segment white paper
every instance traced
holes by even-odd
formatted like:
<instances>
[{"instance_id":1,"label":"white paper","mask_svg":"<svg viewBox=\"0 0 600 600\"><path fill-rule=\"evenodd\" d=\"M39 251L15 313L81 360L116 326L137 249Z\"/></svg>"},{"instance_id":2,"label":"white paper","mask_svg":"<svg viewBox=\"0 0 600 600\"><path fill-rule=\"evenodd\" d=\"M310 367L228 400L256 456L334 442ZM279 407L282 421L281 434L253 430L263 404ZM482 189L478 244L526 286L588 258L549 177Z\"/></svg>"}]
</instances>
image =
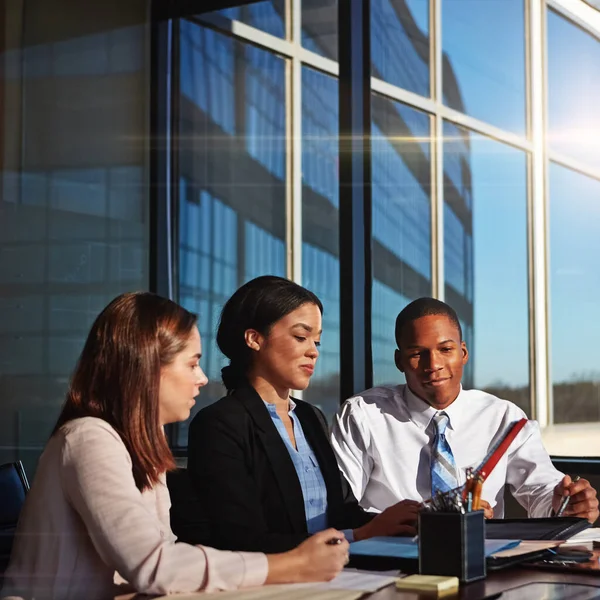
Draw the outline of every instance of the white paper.
<instances>
[{"instance_id":1,"label":"white paper","mask_svg":"<svg viewBox=\"0 0 600 600\"><path fill-rule=\"evenodd\" d=\"M575 544L579 543L586 542L600 541L600 528L589 528L582 531L571 537L563 543L566 544Z\"/></svg>"},{"instance_id":2,"label":"white paper","mask_svg":"<svg viewBox=\"0 0 600 600\"><path fill-rule=\"evenodd\" d=\"M346 569L330 582L291 584L269 585L247 589L223 592L180 594L160 597L165 599L180 600L200 600L210 598L214 600L302 600L306 598L313 600L356 600L366 593L374 592L388 585L395 583L397 576L397 572L383 574L376 572L351 569Z\"/></svg>"},{"instance_id":3,"label":"white paper","mask_svg":"<svg viewBox=\"0 0 600 600\"><path fill-rule=\"evenodd\" d=\"M398 575L383 574L379 572L368 571L352 569L344 569L340 574L331 581L326 583L314 584L321 589L332 589L355 590L365 592L374 592L388 585L395 583Z\"/></svg>"}]
</instances>

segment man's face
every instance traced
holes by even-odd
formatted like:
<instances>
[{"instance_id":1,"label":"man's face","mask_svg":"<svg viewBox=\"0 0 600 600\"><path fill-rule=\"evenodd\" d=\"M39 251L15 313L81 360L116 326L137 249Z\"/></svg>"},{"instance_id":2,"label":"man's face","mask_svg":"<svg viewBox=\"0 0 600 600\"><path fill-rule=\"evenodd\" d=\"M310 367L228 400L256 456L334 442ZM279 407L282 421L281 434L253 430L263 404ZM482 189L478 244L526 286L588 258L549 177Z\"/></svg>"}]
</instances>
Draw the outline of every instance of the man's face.
<instances>
[{"instance_id":1,"label":"man's face","mask_svg":"<svg viewBox=\"0 0 600 600\"><path fill-rule=\"evenodd\" d=\"M468 352L465 344L460 338L458 327L445 315L433 315L420 318L404 326L400 340L400 349L395 352L396 367L405 374L407 383L412 392L438 410L442 410L452 403L459 394L463 368L468 360Z\"/></svg>"}]
</instances>

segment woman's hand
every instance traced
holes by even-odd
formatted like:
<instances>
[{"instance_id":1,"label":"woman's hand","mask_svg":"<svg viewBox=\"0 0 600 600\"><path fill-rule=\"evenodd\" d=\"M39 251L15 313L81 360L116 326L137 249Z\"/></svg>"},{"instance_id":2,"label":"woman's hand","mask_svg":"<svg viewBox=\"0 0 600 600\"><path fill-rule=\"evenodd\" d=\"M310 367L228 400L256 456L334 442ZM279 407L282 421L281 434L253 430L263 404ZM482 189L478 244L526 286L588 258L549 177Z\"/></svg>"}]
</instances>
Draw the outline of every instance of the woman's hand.
<instances>
[{"instance_id":1,"label":"woman's hand","mask_svg":"<svg viewBox=\"0 0 600 600\"><path fill-rule=\"evenodd\" d=\"M335 577L349 561L349 545L342 533L334 529L328 529L310 537L296 548L286 553L267 555L269 570L266 583L287 583L329 581ZM334 539L336 543L331 543Z\"/></svg>"},{"instance_id":2,"label":"woman's hand","mask_svg":"<svg viewBox=\"0 0 600 600\"><path fill-rule=\"evenodd\" d=\"M416 534L416 524L421 503L413 500L404 500L394 505L389 507L375 517L368 523L354 530L354 537L355 541L377 536L383 536L402 535L411 536Z\"/></svg>"}]
</instances>

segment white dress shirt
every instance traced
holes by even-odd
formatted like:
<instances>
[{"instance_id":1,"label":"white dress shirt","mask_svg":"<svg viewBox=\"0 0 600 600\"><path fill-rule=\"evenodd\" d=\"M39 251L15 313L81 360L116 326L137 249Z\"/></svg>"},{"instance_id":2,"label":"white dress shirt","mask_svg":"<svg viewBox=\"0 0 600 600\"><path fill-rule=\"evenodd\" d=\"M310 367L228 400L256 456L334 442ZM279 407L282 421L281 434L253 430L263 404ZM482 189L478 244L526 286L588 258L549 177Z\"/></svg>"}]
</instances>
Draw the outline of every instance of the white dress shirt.
<instances>
[{"instance_id":1,"label":"white dress shirt","mask_svg":"<svg viewBox=\"0 0 600 600\"><path fill-rule=\"evenodd\" d=\"M407 385L375 387L347 400L342 406L333 423L332 444L341 470L349 482L356 497L365 509L378 512L401 500L408 499L421 501L431 497L430 461L435 428L432 418L438 411L413 394ZM504 516L504 489L507 484L513 495L532 517L550 516L553 490L563 476L552 464L542 442L538 423L530 420L518 435L483 485L482 498L492 505L496 519ZM461 390L458 397L445 411L450 419L445 435L452 450L458 472L459 485L464 483L466 467L478 467L488 452L512 423L526 416L516 405L479 390Z\"/></svg>"},{"instance_id":2,"label":"white dress shirt","mask_svg":"<svg viewBox=\"0 0 600 600\"><path fill-rule=\"evenodd\" d=\"M131 458L122 440L113 428L101 419L86 417L67 422L50 440L41 457L35 478L20 518L9 565L0 597L15 597L28 599L93 600L113 597L118 590L112 581L126 579L137 591L152 594L166 594L180 592L223 590L263 584L267 576L268 564L265 554L221 551L206 547L177 543L169 522L170 498L163 473L158 484L142 493L135 487Z\"/></svg>"}]
</instances>

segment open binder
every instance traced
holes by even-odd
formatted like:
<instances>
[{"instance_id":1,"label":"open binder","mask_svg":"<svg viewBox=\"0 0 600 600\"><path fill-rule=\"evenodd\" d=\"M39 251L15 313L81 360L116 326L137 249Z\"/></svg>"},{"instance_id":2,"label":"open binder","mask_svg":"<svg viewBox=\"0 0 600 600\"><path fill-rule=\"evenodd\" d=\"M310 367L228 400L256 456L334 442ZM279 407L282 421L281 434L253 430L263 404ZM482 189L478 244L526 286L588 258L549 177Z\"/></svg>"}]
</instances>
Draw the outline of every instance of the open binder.
<instances>
[{"instance_id":1,"label":"open binder","mask_svg":"<svg viewBox=\"0 0 600 600\"><path fill-rule=\"evenodd\" d=\"M586 518L570 517L550 517L545 518L503 519L490 519L486 521L486 539L508 539L531 540L566 540L583 530L592 526Z\"/></svg>"}]
</instances>

